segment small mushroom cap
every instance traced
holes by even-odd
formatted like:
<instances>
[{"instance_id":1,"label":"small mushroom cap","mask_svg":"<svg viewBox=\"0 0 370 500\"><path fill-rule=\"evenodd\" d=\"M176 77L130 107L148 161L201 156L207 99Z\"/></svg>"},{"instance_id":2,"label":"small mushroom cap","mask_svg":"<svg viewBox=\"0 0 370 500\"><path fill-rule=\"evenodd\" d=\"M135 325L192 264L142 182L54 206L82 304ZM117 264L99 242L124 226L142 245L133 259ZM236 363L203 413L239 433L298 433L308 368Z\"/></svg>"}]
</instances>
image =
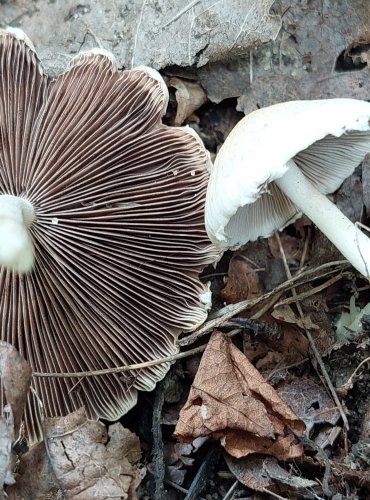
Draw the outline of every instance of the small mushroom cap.
<instances>
[{"instance_id":1,"label":"small mushroom cap","mask_svg":"<svg viewBox=\"0 0 370 500\"><path fill-rule=\"evenodd\" d=\"M330 99L332 100L294 101L279 104L256 111L243 118L233 129L217 155L208 187L205 214L207 232L212 242L220 248L237 248L248 241L267 236L299 216L299 211L272 181L281 177L287 170L286 163L292 158L314 186L324 194L334 192L359 164L370 149L370 103L352 99Z\"/></svg>"}]
</instances>

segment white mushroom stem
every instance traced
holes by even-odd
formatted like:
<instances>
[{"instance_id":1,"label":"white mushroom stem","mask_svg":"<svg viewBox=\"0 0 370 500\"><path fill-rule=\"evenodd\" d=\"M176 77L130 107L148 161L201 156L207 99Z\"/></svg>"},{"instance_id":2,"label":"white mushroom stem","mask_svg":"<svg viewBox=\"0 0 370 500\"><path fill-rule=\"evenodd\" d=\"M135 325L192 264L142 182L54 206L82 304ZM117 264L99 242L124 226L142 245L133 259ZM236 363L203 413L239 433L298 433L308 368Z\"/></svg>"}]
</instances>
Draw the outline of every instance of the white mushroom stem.
<instances>
[{"instance_id":1,"label":"white mushroom stem","mask_svg":"<svg viewBox=\"0 0 370 500\"><path fill-rule=\"evenodd\" d=\"M363 233L332 203L310 183L292 159L287 164L288 170L282 177L274 181L277 185L286 195L327 237L338 249L351 264L365 277L370 278L370 239Z\"/></svg>"},{"instance_id":2,"label":"white mushroom stem","mask_svg":"<svg viewBox=\"0 0 370 500\"><path fill-rule=\"evenodd\" d=\"M25 273L32 269L34 261L34 249L32 239L29 232L29 228L34 218L34 210L32 204L28 201L22 198L11 195L0 195L0 265L20 273Z\"/></svg>"}]
</instances>

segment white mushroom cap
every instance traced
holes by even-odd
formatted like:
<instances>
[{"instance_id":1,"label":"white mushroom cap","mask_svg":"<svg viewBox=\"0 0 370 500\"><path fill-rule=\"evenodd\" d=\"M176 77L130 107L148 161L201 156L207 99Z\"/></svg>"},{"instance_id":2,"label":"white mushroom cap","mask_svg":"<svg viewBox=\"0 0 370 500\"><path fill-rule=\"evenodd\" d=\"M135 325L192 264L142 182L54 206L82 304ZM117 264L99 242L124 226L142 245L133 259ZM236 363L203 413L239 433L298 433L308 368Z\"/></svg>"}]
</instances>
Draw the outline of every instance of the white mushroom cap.
<instances>
[{"instance_id":1,"label":"white mushroom cap","mask_svg":"<svg viewBox=\"0 0 370 500\"><path fill-rule=\"evenodd\" d=\"M370 149L370 103L351 99L333 99L310 101L295 101L279 104L253 112L240 121L229 135L217 156L208 187L206 205L206 228L211 241L221 249L236 248L249 241L270 234L298 216L300 211L279 189L272 181L282 177L288 169L287 162L292 158L313 185L323 194L334 192L359 164Z\"/></svg>"}]
</instances>

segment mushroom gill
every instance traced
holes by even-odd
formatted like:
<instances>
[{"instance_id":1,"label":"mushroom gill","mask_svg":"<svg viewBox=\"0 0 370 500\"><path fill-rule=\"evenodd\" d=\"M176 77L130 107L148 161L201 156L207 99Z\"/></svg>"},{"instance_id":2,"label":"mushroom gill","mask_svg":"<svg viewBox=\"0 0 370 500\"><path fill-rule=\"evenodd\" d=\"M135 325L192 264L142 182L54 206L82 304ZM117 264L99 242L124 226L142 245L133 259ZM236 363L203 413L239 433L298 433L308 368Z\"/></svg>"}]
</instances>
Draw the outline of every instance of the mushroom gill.
<instances>
[{"instance_id":1,"label":"mushroom gill","mask_svg":"<svg viewBox=\"0 0 370 500\"><path fill-rule=\"evenodd\" d=\"M167 105L167 90L159 74L144 67L118 73L113 55L99 49L76 55L65 73L48 82L30 42L20 30L0 31L0 222L1 248L8 249L6 197L14 202L25 219L22 227L34 254L33 269L22 274L16 257L13 265L3 261L0 270L0 302L1 338L15 346L37 372L65 372L88 371L148 361L177 353L176 339L181 332L191 331L206 318L206 308L200 299L205 289L198 277L200 271L217 256L207 237L203 218L207 180L207 154L200 141L184 129L167 127L160 122ZM143 370L95 377L76 378L35 378L33 384L47 416L63 415L85 405L91 417L116 420L136 403L136 390L151 390L168 370L169 364L159 364ZM26 411L26 425L31 441L40 436L40 413L37 401L31 396ZM26 220L22 206L31 207L32 220Z\"/></svg>"}]
</instances>

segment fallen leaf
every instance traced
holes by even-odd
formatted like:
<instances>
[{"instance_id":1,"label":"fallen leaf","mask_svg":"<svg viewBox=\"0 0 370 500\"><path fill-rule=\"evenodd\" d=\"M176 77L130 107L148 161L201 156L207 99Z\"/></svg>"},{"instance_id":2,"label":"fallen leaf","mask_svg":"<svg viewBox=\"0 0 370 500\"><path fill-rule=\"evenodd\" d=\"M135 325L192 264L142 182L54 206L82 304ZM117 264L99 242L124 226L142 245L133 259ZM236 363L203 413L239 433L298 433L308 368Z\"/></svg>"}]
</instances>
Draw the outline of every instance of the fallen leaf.
<instances>
[{"instance_id":1,"label":"fallen leaf","mask_svg":"<svg viewBox=\"0 0 370 500\"><path fill-rule=\"evenodd\" d=\"M183 484L187 470L183 466L191 466L195 460L189 457L194 451L192 444L178 443L165 443L163 448L164 456L164 463L166 467L165 472L165 478L179 485ZM150 467L154 470L154 467Z\"/></svg>"},{"instance_id":2,"label":"fallen leaf","mask_svg":"<svg viewBox=\"0 0 370 500\"><path fill-rule=\"evenodd\" d=\"M232 66L228 59L221 63L208 65L198 70L197 75L211 100L217 102L229 97L243 96L239 101L239 107L247 113L261 107L289 100L304 99L319 99L337 97L348 97L360 99L368 99L370 84L369 78L370 72L369 68L342 68L342 53L351 46L355 40L366 37L369 31L369 12L368 3L358 0L347 2L312 0L301 2L294 0L285 0L274 5L282 15L283 26L274 41L261 45L236 61Z\"/></svg>"},{"instance_id":3,"label":"fallen leaf","mask_svg":"<svg viewBox=\"0 0 370 500\"><path fill-rule=\"evenodd\" d=\"M274 483L267 473L263 468L263 464L265 457L256 457L252 456L239 459L226 455L225 456L226 462L230 470L239 482L253 490L263 492L266 488L270 489Z\"/></svg>"},{"instance_id":4,"label":"fallen leaf","mask_svg":"<svg viewBox=\"0 0 370 500\"><path fill-rule=\"evenodd\" d=\"M281 467L275 459L268 457L263 462L263 468L267 473L269 477L278 481L279 482L297 489L302 488L308 488L316 486L319 484L315 481L309 480L302 477L296 476L287 472L286 470Z\"/></svg>"},{"instance_id":5,"label":"fallen leaf","mask_svg":"<svg viewBox=\"0 0 370 500\"><path fill-rule=\"evenodd\" d=\"M13 346L0 340L0 368L1 386L3 393L3 397L7 403L11 406L14 422L14 433L16 439L19 433L23 413L31 381L32 371L29 365Z\"/></svg>"},{"instance_id":6,"label":"fallen leaf","mask_svg":"<svg viewBox=\"0 0 370 500\"><path fill-rule=\"evenodd\" d=\"M6 489L8 500L28 499L37 500L44 500L47 498L63 498L58 496L58 492L63 492L55 475L47 454L45 448L44 442L40 442L35 445L27 452L21 456L17 469L16 484Z\"/></svg>"},{"instance_id":7,"label":"fallen leaf","mask_svg":"<svg viewBox=\"0 0 370 500\"><path fill-rule=\"evenodd\" d=\"M235 255L230 261L226 286L221 291L220 295L222 300L227 303L236 303L245 300L255 298L261 295L262 291L258 274L248 263L245 258L239 255Z\"/></svg>"},{"instance_id":8,"label":"fallen leaf","mask_svg":"<svg viewBox=\"0 0 370 500\"><path fill-rule=\"evenodd\" d=\"M309 434L315 424L329 423L334 426L338 421L341 414L323 386L318 384L312 378L303 377L281 385L277 390L280 397L291 407L295 414L305 422L307 435Z\"/></svg>"},{"instance_id":9,"label":"fallen leaf","mask_svg":"<svg viewBox=\"0 0 370 500\"><path fill-rule=\"evenodd\" d=\"M337 439L343 432L341 427L337 425L333 427L332 425L327 425L320 429L318 434L313 441L317 447L323 450L328 447L332 447Z\"/></svg>"},{"instance_id":10,"label":"fallen leaf","mask_svg":"<svg viewBox=\"0 0 370 500\"><path fill-rule=\"evenodd\" d=\"M202 66L210 60L219 60L225 57L231 59L253 47L275 38L281 27L280 16L271 14L270 10L275 0L247 0L209 1L193 0L186 3L182 0L166 0L146 1L140 0L100 2L96 0L85 2L70 1L54 4L44 1L36 8L32 2L13 0L8 1L0 0L2 24L11 23L11 20L18 19L17 23L35 42L43 65L47 73L56 73L65 69L65 60L76 52L76 45L81 43L80 35L88 29L100 40L104 40L104 47L115 54L120 68L145 65L158 69L170 66ZM90 46L83 45L84 51Z\"/></svg>"},{"instance_id":11,"label":"fallen leaf","mask_svg":"<svg viewBox=\"0 0 370 500\"><path fill-rule=\"evenodd\" d=\"M77 500L98 497L102 499L108 499L116 497L129 498L128 494L132 481L136 474L134 464L140 457L140 446L138 438L118 423L109 427L108 434L103 423L87 419L86 412L83 408L64 417L47 419L45 426L46 444L54 472L61 485L68 493L69 498Z\"/></svg>"},{"instance_id":12,"label":"fallen leaf","mask_svg":"<svg viewBox=\"0 0 370 500\"><path fill-rule=\"evenodd\" d=\"M292 308L288 305L282 305L277 307L272 311L271 316L280 321L286 322L288 323L295 324L299 327L303 329L317 330L320 328L312 322L310 316L306 316L302 318L298 317L294 312Z\"/></svg>"},{"instance_id":13,"label":"fallen leaf","mask_svg":"<svg viewBox=\"0 0 370 500\"><path fill-rule=\"evenodd\" d=\"M346 178L341 186L334 196L335 203L339 210L349 219L354 223L361 220L362 218L364 202L363 197L363 190L361 169L357 168L348 178Z\"/></svg>"},{"instance_id":14,"label":"fallen leaf","mask_svg":"<svg viewBox=\"0 0 370 500\"><path fill-rule=\"evenodd\" d=\"M139 438L118 423L111 425L107 431L104 423L87 419L86 411L82 408L66 416L45 419L44 426L45 441L33 446L20 460L18 482L7 491L10 499L27 498L42 500L58 491L63 491L69 500L86 500L92 498L106 499L119 498L130 500L137 500L135 491L143 476L143 470L136 465L141 456Z\"/></svg>"},{"instance_id":15,"label":"fallen leaf","mask_svg":"<svg viewBox=\"0 0 370 500\"><path fill-rule=\"evenodd\" d=\"M169 81L169 86L176 89L175 95L177 103L176 115L174 121L174 125L178 126L183 124L187 118L191 116L194 112L207 102L207 98L206 94L200 85L194 81L182 79L173 76Z\"/></svg>"},{"instance_id":16,"label":"fallen leaf","mask_svg":"<svg viewBox=\"0 0 370 500\"><path fill-rule=\"evenodd\" d=\"M248 114L256 109L292 100L317 99L328 99L333 97L344 98L349 97L357 99L366 99L370 89L369 77L370 75L370 70L367 68L361 71L354 71L330 73L326 70L312 74L307 73L301 76L282 75L271 71L266 75L262 75L251 84L238 99L237 110L242 112ZM201 79L203 85L207 86L207 82L205 82ZM213 100L211 95L208 92L208 96Z\"/></svg>"},{"instance_id":17,"label":"fallen leaf","mask_svg":"<svg viewBox=\"0 0 370 500\"><path fill-rule=\"evenodd\" d=\"M6 342L0 341L0 367L1 389L1 399L2 405L1 409L0 426L0 490L3 484L12 485L15 481L13 472L16 456L12 448L14 443L19 437L21 422L29 388L30 387L32 371L28 364L15 348Z\"/></svg>"},{"instance_id":18,"label":"fallen leaf","mask_svg":"<svg viewBox=\"0 0 370 500\"><path fill-rule=\"evenodd\" d=\"M256 360L256 366L258 370L262 370L270 375L272 371L279 370L283 370L285 366L295 365L308 357L309 342L299 329L296 326L286 323L283 328L283 336L278 341L270 340L260 341L259 337L253 338L248 334L244 334L244 353L251 361Z\"/></svg>"},{"instance_id":19,"label":"fallen leaf","mask_svg":"<svg viewBox=\"0 0 370 500\"><path fill-rule=\"evenodd\" d=\"M303 247L303 240L296 237L290 235L284 232L278 234L279 235L286 259L289 264L295 264L299 263L302 255ZM281 257L281 253L279 244L277 238L273 235L267 238L269 248L271 253L275 257Z\"/></svg>"},{"instance_id":20,"label":"fallen leaf","mask_svg":"<svg viewBox=\"0 0 370 500\"><path fill-rule=\"evenodd\" d=\"M13 468L15 460L12 451L12 444L14 441L14 424L12 410L10 406L6 405L2 410L3 415L0 419L0 497L1 499L2 487L3 484L12 485L15 481L13 473Z\"/></svg>"},{"instance_id":21,"label":"fallen leaf","mask_svg":"<svg viewBox=\"0 0 370 500\"><path fill-rule=\"evenodd\" d=\"M198 371L191 388L187 402L181 411L174 435L181 440L190 441L199 436L209 436L219 440L229 454L235 457L245 456L252 453L270 454L284 460L302 455L302 445L295 443L295 434L301 435L305 428L303 422L297 418L289 408L280 398L274 389L251 364L243 353L234 346L229 338L225 337L221 332L215 331L212 336L204 353Z\"/></svg>"},{"instance_id":22,"label":"fallen leaf","mask_svg":"<svg viewBox=\"0 0 370 500\"><path fill-rule=\"evenodd\" d=\"M313 487L318 485L315 481L310 480L300 477L288 472L278 464L277 460L271 457L249 457L238 459L226 456L225 458L230 470L241 483L254 490L263 492L267 489L271 490L275 486L276 482L292 487L296 489Z\"/></svg>"}]
</instances>

